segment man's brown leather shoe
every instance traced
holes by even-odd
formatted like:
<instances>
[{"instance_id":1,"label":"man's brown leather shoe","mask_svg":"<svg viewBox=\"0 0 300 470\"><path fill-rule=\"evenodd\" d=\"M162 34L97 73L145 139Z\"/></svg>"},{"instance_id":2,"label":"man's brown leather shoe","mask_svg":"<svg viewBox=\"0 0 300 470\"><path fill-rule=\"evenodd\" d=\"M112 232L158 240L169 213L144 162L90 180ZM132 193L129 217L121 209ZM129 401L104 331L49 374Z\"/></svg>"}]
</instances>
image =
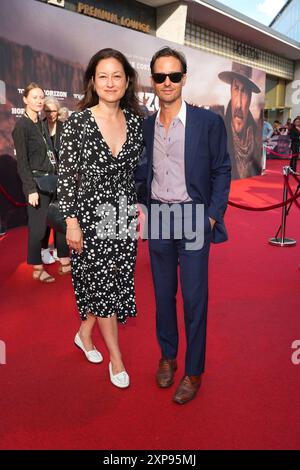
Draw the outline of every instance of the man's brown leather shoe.
<instances>
[{"instance_id":1,"label":"man's brown leather shoe","mask_svg":"<svg viewBox=\"0 0 300 470\"><path fill-rule=\"evenodd\" d=\"M184 376L179 384L174 396L173 397L173 401L174 401L179 404L184 404L195 398L197 392L200 387L201 383L201 375L199 376Z\"/></svg>"},{"instance_id":2,"label":"man's brown leather shoe","mask_svg":"<svg viewBox=\"0 0 300 470\"><path fill-rule=\"evenodd\" d=\"M162 388L166 388L172 385L174 381L174 374L177 369L177 363L176 359L171 359L161 358L159 362L159 367L156 374L156 378L158 386Z\"/></svg>"}]
</instances>

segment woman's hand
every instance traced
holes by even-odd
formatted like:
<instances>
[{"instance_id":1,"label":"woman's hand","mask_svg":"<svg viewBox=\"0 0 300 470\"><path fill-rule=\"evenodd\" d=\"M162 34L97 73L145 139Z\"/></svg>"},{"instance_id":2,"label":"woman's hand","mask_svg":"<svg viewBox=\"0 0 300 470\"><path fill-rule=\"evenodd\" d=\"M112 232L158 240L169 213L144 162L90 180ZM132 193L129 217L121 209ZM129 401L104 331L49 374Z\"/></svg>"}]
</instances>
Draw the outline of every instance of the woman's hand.
<instances>
[{"instance_id":1,"label":"woman's hand","mask_svg":"<svg viewBox=\"0 0 300 470\"><path fill-rule=\"evenodd\" d=\"M28 199L29 204L34 207L38 206L39 202L39 194L37 192L29 194Z\"/></svg>"},{"instance_id":2,"label":"woman's hand","mask_svg":"<svg viewBox=\"0 0 300 470\"><path fill-rule=\"evenodd\" d=\"M67 245L72 249L73 249L79 253L81 253L83 249L83 235L80 227L78 223L77 225L73 226L71 225L67 225L66 238Z\"/></svg>"}]
</instances>

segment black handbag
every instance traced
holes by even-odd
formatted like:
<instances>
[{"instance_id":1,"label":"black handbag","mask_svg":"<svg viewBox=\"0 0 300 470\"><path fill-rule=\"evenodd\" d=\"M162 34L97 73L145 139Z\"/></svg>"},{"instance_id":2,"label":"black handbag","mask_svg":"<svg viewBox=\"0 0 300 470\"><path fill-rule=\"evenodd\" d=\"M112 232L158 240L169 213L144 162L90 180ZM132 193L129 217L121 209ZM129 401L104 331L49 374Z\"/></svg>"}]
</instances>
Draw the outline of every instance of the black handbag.
<instances>
[{"instance_id":1,"label":"black handbag","mask_svg":"<svg viewBox=\"0 0 300 470\"><path fill-rule=\"evenodd\" d=\"M53 194L56 192L57 186L58 176L53 174L46 174L44 175L40 175L34 176L34 180L40 192L49 194ZM32 173L35 175L35 172Z\"/></svg>"},{"instance_id":2,"label":"black handbag","mask_svg":"<svg viewBox=\"0 0 300 470\"><path fill-rule=\"evenodd\" d=\"M59 209L59 204L57 199L51 201L48 208L47 213L47 217L46 221L48 226L61 233L66 234L67 225L65 220ZM86 126L87 122L85 121L83 130L83 134L80 151L79 163L79 167L80 167L80 163L83 151L85 137L86 131Z\"/></svg>"}]
</instances>

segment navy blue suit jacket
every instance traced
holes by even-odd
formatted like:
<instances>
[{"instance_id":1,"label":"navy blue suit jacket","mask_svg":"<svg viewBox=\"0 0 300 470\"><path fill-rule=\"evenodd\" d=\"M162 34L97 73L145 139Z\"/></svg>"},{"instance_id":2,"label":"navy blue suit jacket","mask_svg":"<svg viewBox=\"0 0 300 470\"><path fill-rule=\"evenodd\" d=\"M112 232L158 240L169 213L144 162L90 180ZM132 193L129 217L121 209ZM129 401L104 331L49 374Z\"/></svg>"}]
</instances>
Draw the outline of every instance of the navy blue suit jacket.
<instances>
[{"instance_id":1,"label":"navy blue suit jacket","mask_svg":"<svg viewBox=\"0 0 300 470\"><path fill-rule=\"evenodd\" d=\"M227 240L227 233L223 219L227 204L231 177L231 166L230 159L227 149L227 138L225 125L223 119L218 115L210 111L196 107L187 104L185 136L185 176L187 191L191 199L197 203L203 203L207 212L208 216L216 220L213 230L212 240L215 244ZM155 121L157 112L145 120L143 126L146 150L136 174L140 196L138 200L149 205L151 196L151 185L153 177L153 152Z\"/></svg>"}]
</instances>

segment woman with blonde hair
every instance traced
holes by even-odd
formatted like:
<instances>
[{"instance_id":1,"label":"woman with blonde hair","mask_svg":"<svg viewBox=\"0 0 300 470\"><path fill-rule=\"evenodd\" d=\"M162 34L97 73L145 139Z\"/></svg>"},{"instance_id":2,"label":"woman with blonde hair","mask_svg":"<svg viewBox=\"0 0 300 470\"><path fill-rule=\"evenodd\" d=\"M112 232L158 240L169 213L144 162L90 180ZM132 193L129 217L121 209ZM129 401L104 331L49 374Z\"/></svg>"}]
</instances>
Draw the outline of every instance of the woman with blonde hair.
<instances>
[{"instance_id":1,"label":"woman with blonde hair","mask_svg":"<svg viewBox=\"0 0 300 470\"><path fill-rule=\"evenodd\" d=\"M44 99L44 109L45 118L43 122L50 137L57 162L59 163L59 155L60 139L63 127L63 123L58 119L61 108L59 101L54 96L49 96ZM57 245L56 241L57 235L54 230L54 247L52 255L48 246L51 229L47 228L45 236L42 242L42 259L45 264L51 264L59 259L57 252ZM62 260L62 263L59 269L59 274L64 275L70 273L71 269L70 261L69 257Z\"/></svg>"},{"instance_id":2,"label":"woman with blonde hair","mask_svg":"<svg viewBox=\"0 0 300 470\"><path fill-rule=\"evenodd\" d=\"M53 145L57 157L58 159L59 153L60 140L63 124L58 118L61 109L59 101L54 97L50 96L45 98L44 103L44 109L45 117L44 121L50 137L52 141Z\"/></svg>"}]
</instances>

